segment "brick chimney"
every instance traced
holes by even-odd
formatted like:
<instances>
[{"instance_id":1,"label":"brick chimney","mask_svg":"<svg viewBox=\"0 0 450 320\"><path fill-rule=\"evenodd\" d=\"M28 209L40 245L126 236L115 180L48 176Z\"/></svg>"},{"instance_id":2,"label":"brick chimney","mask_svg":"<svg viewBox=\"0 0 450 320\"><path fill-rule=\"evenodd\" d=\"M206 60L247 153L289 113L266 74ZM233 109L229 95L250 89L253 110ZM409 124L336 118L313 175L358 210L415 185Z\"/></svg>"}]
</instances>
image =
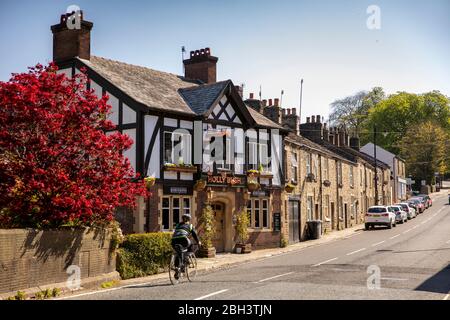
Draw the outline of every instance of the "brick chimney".
<instances>
[{"instance_id":1,"label":"brick chimney","mask_svg":"<svg viewBox=\"0 0 450 320\"><path fill-rule=\"evenodd\" d=\"M249 98L244 101L245 104L249 106L256 111L261 113L262 111L263 105L263 101L257 100L259 99L254 99L254 95L255 94L251 93L249 94Z\"/></svg>"},{"instance_id":2,"label":"brick chimney","mask_svg":"<svg viewBox=\"0 0 450 320\"><path fill-rule=\"evenodd\" d=\"M273 104L273 99L269 99L269 103L267 107L263 107L262 114L276 123L281 124L282 124L282 112L280 106L279 108L279 103L277 100L279 99L275 99L275 104Z\"/></svg>"},{"instance_id":3,"label":"brick chimney","mask_svg":"<svg viewBox=\"0 0 450 320\"><path fill-rule=\"evenodd\" d=\"M307 117L307 122L302 124L300 124L300 134L305 137L313 141L321 141L323 138L324 130L324 124L321 123L321 119L320 115L314 116L315 115L311 116L311 120L310 122L310 117Z\"/></svg>"},{"instance_id":4,"label":"brick chimney","mask_svg":"<svg viewBox=\"0 0 450 320\"><path fill-rule=\"evenodd\" d=\"M51 30L53 34L53 62L61 62L76 57L88 60L90 60L90 33L93 27L93 23L84 20L82 11L69 13L61 15L59 24L51 26Z\"/></svg>"},{"instance_id":5,"label":"brick chimney","mask_svg":"<svg viewBox=\"0 0 450 320\"><path fill-rule=\"evenodd\" d=\"M216 82L216 66L218 58L211 55L210 47L190 52L190 58L183 61L185 69L185 78L195 80L200 80L207 84Z\"/></svg>"},{"instance_id":6,"label":"brick chimney","mask_svg":"<svg viewBox=\"0 0 450 320\"><path fill-rule=\"evenodd\" d=\"M290 109L282 109L283 110L282 117L282 125L287 128L291 130L296 134L298 135L299 134L300 124L300 120L299 116L297 116L295 107Z\"/></svg>"},{"instance_id":7,"label":"brick chimney","mask_svg":"<svg viewBox=\"0 0 450 320\"><path fill-rule=\"evenodd\" d=\"M339 145L342 146L347 146L349 145L348 140L348 134L346 132L345 128L340 128L338 129L338 133Z\"/></svg>"},{"instance_id":8,"label":"brick chimney","mask_svg":"<svg viewBox=\"0 0 450 320\"><path fill-rule=\"evenodd\" d=\"M357 151L361 150L360 149L360 139L357 137L351 137L350 140L350 147L356 150Z\"/></svg>"}]
</instances>

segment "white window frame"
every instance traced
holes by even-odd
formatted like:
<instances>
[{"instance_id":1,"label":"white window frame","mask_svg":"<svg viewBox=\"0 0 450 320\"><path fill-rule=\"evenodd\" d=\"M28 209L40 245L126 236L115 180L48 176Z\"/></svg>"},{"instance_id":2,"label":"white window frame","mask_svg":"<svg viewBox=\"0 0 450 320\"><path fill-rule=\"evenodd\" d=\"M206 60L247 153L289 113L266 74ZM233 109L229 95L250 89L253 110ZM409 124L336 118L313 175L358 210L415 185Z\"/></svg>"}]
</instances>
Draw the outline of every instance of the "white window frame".
<instances>
[{"instance_id":1,"label":"white window frame","mask_svg":"<svg viewBox=\"0 0 450 320\"><path fill-rule=\"evenodd\" d=\"M181 222L182 215L185 213L191 213L192 211L193 197L185 195L164 195L162 198L162 204L164 203L164 199L168 199L169 203L169 207L162 207L161 214L161 230L166 231L172 231L176 223ZM164 228L163 218L164 220L164 213L163 215L164 210L169 210L169 219L168 223L170 229ZM179 220L178 222L174 221L174 209L179 209ZM174 207L174 199L178 199L179 203L178 207ZM189 200L189 207L186 207L184 203L185 198Z\"/></svg>"},{"instance_id":2,"label":"white window frame","mask_svg":"<svg viewBox=\"0 0 450 320\"><path fill-rule=\"evenodd\" d=\"M313 211L314 209L313 196L307 196L307 221L309 221L313 220Z\"/></svg>"},{"instance_id":3,"label":"white window frame","mask_svg":"<svg viewBox=\"0 0 450 320\"><path fill-rule=\"evenodd\" d=\"M163 153L164 151L163 159L165 163L169 163L180 164L175 162L174 152L175 142L180 141L181 145L183 164L192 164L192 135L187 133L174 132L170 131L164 131L163 140ZM167 161L166 156L166 134L171 134L171 152L170 161Z\"/></svg>"},{"instance_id":4,"label":"white window frame","mask_svg":"<svg viewBox=\"0 0 450 320\"><path fill-rule=\"evenodd\" d=\"M307 153L306 158L306 175L310 175L308 174L312 173L311 166L312 159L312 155L311 153Z\"/></svg>"},{"instance_id":5,"label":"white window frame","mask_svg":"<svg viewBox=\"0 0 450 320\"><path fill-rule=\"evenodd\" d=\"M297 152L293 151L292 150L290 157L291 155L291 181L296 183L297 181L298 183L298 157Z\"/></svg>"}]
</instances>

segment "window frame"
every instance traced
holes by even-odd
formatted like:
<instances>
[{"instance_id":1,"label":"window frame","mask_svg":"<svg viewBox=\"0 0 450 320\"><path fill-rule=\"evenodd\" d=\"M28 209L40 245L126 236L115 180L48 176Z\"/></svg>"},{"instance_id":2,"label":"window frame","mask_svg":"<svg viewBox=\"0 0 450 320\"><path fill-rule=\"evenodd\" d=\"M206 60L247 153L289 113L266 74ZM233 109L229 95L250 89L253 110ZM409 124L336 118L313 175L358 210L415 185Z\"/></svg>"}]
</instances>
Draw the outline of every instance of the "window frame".
<instances>
[{"instance_id":1,"label":"window frame","mask_svg":"<svg viewBox=\"0 0 450 320\"><path fill-rule=\"evenodd\" d=\"M272 224L270 212L271 212L270 197L253 197L248 200L247 207L247 213L250 214L250 224L249 229L262 230L272 230ZM259 226L256 226L256 213L258 214L258 218ZM264 203L266 203L266 207L264 209ZM264 221L266 221L266 226L264 225ZM254 205L258 202L258 206Z\"/></svg>"},{"instance_id":2,"label":"window frame","mask_svg":"<svg viewBox=\"0 0 450 320\"><path fill-rule=\"evenodd\" d=\"M174 209L179 209L179 222L181 222L182 215L186 212L186 209L189 209L188 213L192 213L193 197L192 195L162 195L161 214L161 222L160 226L162 231L173 231L176 224L174 221ZM168 222L169 228L164 228L164 211L165 209L169 210ZM164 199L168 199L169 203L169 207L163 207ZM178 202L178 207L174 207L174 199L178 199L179 203ZM189 200L189 207L185 207L185 199ZM169 227L172 226L172 228Z\"/></svg>"},{"instance_id":3,"label":"window frame","mask_svg":"<svg viewBox=\"0 0 450 320\"><path fill-rule=\"evenodd\" d=\"M184 164L192 164L192 155L193 157L192 148L192 133L184 133L173 131L163 130L163 163L167 163L180 164L175 162L174 155L174 148L176 142L182 144L182 158ZM166 137L169 133L171 137L170 139L171 143L171 150L170 161L167 161L167 156L166 141L167 143ZM179 135L177 136L181 137L175 140L174 136ZM182 137L184 136L188 136L187 140ZM187 142L187 146L183 145Z\"/></svg>"}]
</instances>

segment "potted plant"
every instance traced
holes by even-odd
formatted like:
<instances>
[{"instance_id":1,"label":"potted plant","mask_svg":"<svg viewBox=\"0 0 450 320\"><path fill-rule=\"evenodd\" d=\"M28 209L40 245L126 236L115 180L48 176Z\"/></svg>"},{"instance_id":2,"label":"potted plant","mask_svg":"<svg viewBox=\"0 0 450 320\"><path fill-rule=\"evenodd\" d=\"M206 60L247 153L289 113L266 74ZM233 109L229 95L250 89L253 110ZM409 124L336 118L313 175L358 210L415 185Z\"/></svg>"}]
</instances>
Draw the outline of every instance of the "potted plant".
<instances>
[{"instance_id":1,"label":"potted plant","mask_svg":"<svg viewBox=\"0 0 450 320\"><path fill-rule=\"evenodd\" d=\"M259 176L260 172L259 171L254 169L249 169L251 170L247 170L247 175L250 177L255 177Z\"/></svg>"},{"instance_id":2,"label":"potted plant","mask_svg":"<svg viewBox=\"0 0 450 320\"><path fill-rule=\"evenodd\" d=\"M199 221L202 232L200 234L201 246L198 251L199 257L203 257L210 258L215 257L216 249L213 247L212 240L215 234L214 216L214 212L210 204L207 204L204 208L200 217Z\"/></svg>"},{"instance_id":3,"label":"potted plant","mask_svg":"<svg viewBox=\"0 0 450 320\"><path fill-rule=\"evenodd\" d=\"M206 180L202 179L198 179L200 180L197 180L194 186L195 190L200 191L204 190L206 186Z\"/></svg>"},{"instance_id":4,"label":"potted plant","mask_svg":"<svg viewBox=\"0 0 450 320\"><path fill-rule=\"evenodd\" d=\"M250 192L258 190L260 187L260 185L256 179L257 178L252 177L249 177L248 181L247 179L247 187Z\"/></svg>"},{"instance_id":5,"label":"potted plant","mask_svg":"<svg viewBox=\"0 0 450 320\"><path fill-rule=\"evenodd\" d=\"M285 191L288 193L292 193L295 188L295 186L293 184L289 183L288 182L285 186Z\"/></svg>"},{"instance_id":6,"label":"potted plant","mask_svg":"<svg viewBox=\"0 0 450 320\"><path fill-rule=\"evenodd\" d=\"M248 230L249 224L250 226L250 221L247 212L247 207L243 207L236 215L236 234L238 241L235 246L235 253L251 253L251 244L246 243L249 237Z\"/></svg>"},{"instance_id":7,"label":"potted plant","mask_svg":"<svg viewBox=\"0 0 450 320\"><path fill-rule=\"evenodd\" d=\"M144 180L145 184L147 189L149 189L153 186L155 185L156 178L152 176L150 177L145 177Z\"/></svg>"}]
</instances>

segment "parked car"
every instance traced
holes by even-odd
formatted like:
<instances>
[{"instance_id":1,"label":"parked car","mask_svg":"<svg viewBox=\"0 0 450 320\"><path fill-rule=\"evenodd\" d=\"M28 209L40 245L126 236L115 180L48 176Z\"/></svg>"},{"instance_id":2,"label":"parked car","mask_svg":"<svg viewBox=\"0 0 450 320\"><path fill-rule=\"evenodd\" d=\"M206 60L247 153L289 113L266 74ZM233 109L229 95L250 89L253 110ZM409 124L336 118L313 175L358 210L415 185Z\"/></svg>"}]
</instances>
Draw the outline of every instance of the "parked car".
<instances>
[{"instance_id":1,"label":"parked car","mask_svg":"<svg viewBox=\"0 0 450 320\"><path fill-rule=\"evenodd\" d=\"M367 231L370 227L374 228L377 225L382 225L386 226L390 229L396 226L396 217L395 212L388 210L388 206L370 206L365 216L365 228Z\"/></svg>"},{"instance_id":2,"label":"parked car","mask_svg":"<svg viewBox=\"0 0 450 320\"><path fill-rule=\"evenodd\" d=\"M418 197L421 197L425 199L426 201L426 208L428 208L432 206L432 200L429 195L421 194L419 194Z\"/></svg>"},{"instance_id":3,"label":"parked car","mask_svg":"<svg viewBox=\"0 0 450 320\"><path fill-rule=\"evenodd\" d=\"M391 206L389 206L388 209L395 213L396 217L396 222L403 224L403 223L408 221L407 217L407 213L404 211L403 211L401 206L393 205Z\"/></svg>"},{"instance_id":4,"label":"parked car","mask_svg":"<svg viewBox=\"0 0 450 320\"><path fill-rule=\"evenodd\" d=\"M405 211L407 213L407 217L409 221L410 220L416 217L416 212L415 208L414 208L407 203L405 202L400 203L396 204L396 206L401 206L404 212Z\"/></svg>"},{"instance_id":5,"label":"parked car","mask_svg":"<svg viewBox=\"0 0 450 320\"><path fill-rule=\"evenodd\" d=\"M417 205L419 209L419 213L423 213L425 210L426 209L425 204L425 199L418 197L413 197L415 198L411 198L410 201L413 201L417 202Z\"/></svg>"},{"instance_id":6,"label":"parked car","mask_svg":"<svg viewBox=\"0 0 450 320\"><path fill-rule=\"evenodd\" d=\"M416 199L408 199L406 202L412 207L415 209L416 213L416 215L421 214L423 210L421 208L420 201Z\"/></svg>"}]
</instances>

